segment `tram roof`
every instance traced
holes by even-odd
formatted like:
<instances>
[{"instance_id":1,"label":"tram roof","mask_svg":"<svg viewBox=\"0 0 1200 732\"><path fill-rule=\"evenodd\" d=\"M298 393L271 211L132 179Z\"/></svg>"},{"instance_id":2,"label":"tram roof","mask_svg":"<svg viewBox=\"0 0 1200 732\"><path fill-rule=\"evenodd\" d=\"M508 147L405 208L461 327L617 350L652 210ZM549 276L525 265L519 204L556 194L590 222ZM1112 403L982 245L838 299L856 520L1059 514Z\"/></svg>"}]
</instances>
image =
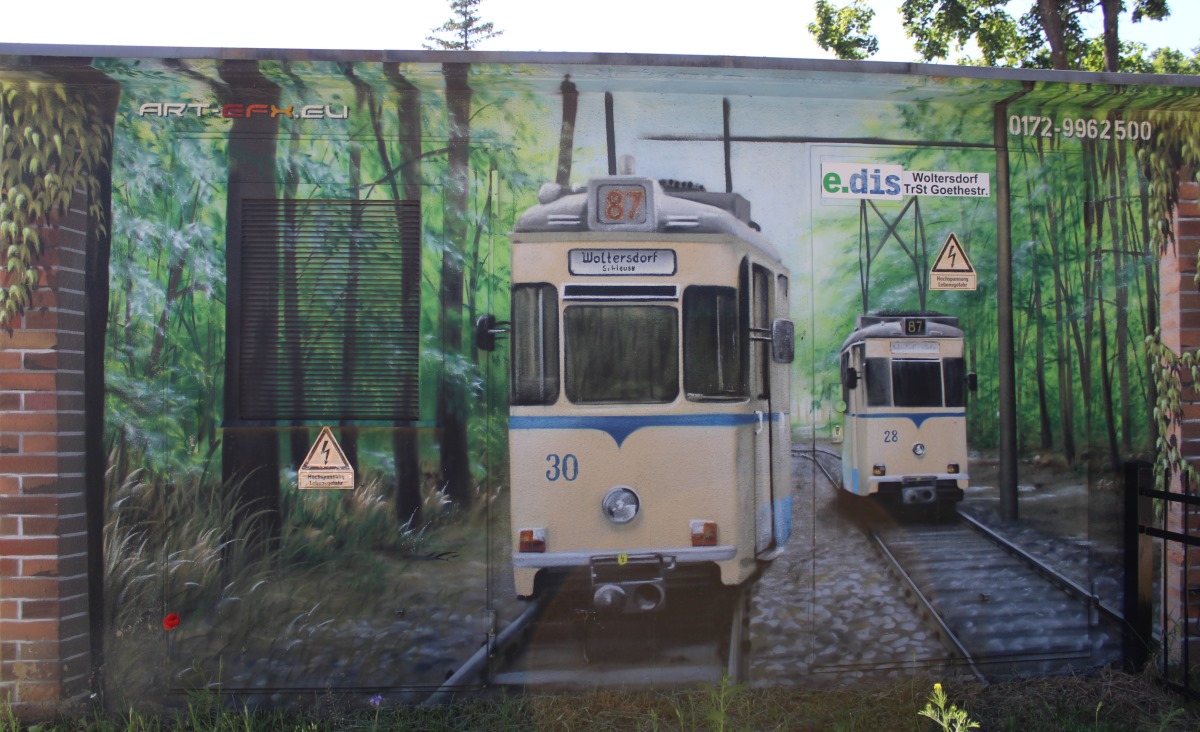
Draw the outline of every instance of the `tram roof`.
<instances>
[{"instance_id":1,"label":"tram roof","mask_svg":"<svg viewBox=\"0 0 1200 732\"><path fill-rule=\"evenodd\" d=\"M653 223L642 233L655 234L723 234L738 237L776 261L780 260L780 253L769 240L760 233L750 217L750 202L738 193L710 192L698 187L670 182L664 186L663 182L646 179L653 189ZM607 233L589 225L588 187L569 188L549 183L542 187L538 197L541 203L526 210L514 225L514 233L552 232L557 233L575 233L584 232ZM589 186L606 180L602 177L589 180ZM627 180L626 176L617 176L613 180Z\"/></svg>"},{"instance_id":2,"label":"tram roof","mask_svg":"<svg viewBox=\"0 0 1200 732\"><path fill-rule=\"evenodd\" d=\"M846 338L841 347L841 352L857 343L870 339L892 339L897 338L919 340L923 339L956 338L964 338L964 331L957 326L958 320L956 316L928 313L905 315L873 315L859 316L856 320L856 329ZM926 320L926 331L919 335L910 335L904 332L904 321L911 318L922 318Z\"/></svg>"}]
</instances>

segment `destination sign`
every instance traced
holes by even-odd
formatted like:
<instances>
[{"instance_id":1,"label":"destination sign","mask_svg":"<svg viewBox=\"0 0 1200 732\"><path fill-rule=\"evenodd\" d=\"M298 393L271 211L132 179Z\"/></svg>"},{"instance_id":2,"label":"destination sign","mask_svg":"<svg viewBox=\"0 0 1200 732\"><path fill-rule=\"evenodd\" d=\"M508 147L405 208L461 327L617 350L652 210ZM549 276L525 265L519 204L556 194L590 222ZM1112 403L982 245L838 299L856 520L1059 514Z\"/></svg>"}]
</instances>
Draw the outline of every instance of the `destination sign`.
<instances>
[{"instance_id":1,"label":"destination sign","mask_svg":"<svg viewBox=\"0 0 1200 732\"><path fill-rule=\"evenodd\" d=\"M668 249L574 249L569 252L569 272L573 275L628 276L641 275L665 276L676 274L676 251Z\"/></svg>"},{"instance_id":2,"label":"destination sign","mask_svg":"<svg viewBox=\"0 0 1200 732\"><path fill-rule=\"evenodd\" d=\"M891 341L890 346L891 352L895 354L936 354L940 351L937 341Z\"/></svg>"}]
</instances>

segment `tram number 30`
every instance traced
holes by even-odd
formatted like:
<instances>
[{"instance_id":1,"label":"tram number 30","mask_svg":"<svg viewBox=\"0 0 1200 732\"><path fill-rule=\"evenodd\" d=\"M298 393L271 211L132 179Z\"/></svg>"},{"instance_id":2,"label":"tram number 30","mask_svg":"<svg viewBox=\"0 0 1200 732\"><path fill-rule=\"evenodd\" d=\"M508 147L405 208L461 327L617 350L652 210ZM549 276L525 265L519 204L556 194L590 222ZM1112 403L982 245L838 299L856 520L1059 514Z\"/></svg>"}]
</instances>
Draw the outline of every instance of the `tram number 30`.
<instances>
[{"instance_id":1,"label":"tram number 30","mask_svg":"<svg viewBox=\"0 0 1200 732\"><path fill-rule=\"evenodd\" d=\"M883 438L884 443L894 443L898 442L898 430L884 430L883 434Z\"/></svg>"},{"instance_id":2,"label":"tram number 30","mask_svg":"<svg viewBox=\"0 0 1200 732\"><path fill-rule=\"evenodd\" d=\"M555 482L561 479L569 482L575 480L579 473L579 466L577 457L573 454L568 453L563 455L549 454L545 458L549 466L545 473L547 480L551 482Z\"/></svg>"}]
</instances>

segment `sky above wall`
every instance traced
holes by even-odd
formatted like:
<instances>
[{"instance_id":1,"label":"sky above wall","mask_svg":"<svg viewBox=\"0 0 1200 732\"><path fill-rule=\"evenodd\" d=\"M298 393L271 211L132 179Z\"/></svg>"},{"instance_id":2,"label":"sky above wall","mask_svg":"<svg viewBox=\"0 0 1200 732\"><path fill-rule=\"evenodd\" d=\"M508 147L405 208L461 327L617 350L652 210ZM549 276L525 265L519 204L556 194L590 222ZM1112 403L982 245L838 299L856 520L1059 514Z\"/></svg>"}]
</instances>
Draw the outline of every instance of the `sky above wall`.
<instances>
[{"instance_id":1,"label":"sky above wall","mask_svg":"<svg viewBox=\"0 0 1200 732\"><path fill-rule=\"evenodd\" d=\"M271 0L215 0L173 5L156 0L59 0L48 15L45 6L27 1L7 3L0 26L0 43L26 43L182 47L316 48L405 50L421 48L431 30L450 17L448 0L356 0L344 3L302 3ZM651 53L820 58L833 57L815 44L805 27L814 18L813 0L785 3L774 0L645 0L629 2L568 3L561 0L482 0L480 15L505 33L480 45L478 50ZM1186 51L1200 46L1200 1L1170 0L1173 15L1165 22L1150 21L1134 24L1126 16L1121 27L1122 39L1144 42L1152 49L1165 45ZM915 61L917 57L903 31L898 10L901 0L874 0L876 15L872 30L879 38L880 50L872 61ZM1099 14L1095 14L1090 31L1099 34ZM1022 0L1013 6L1028 7L1029 0ZM839 6L850 0L833 0Z\"/></svg>"}]
</instances>

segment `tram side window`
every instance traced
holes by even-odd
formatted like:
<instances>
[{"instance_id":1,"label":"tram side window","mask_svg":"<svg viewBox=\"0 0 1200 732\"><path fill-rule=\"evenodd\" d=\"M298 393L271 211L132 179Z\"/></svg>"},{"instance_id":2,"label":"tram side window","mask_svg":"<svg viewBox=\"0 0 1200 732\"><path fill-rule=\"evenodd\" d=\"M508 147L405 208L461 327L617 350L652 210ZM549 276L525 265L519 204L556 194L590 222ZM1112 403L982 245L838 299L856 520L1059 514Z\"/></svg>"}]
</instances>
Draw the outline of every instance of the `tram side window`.
<instances>
[{"instance_id":1,"label":"tram side window","mask_svg":"<svg viewBox=\"0 0 1200 732\"><path fill-rule=\"evenodd\" d=\"M520 284L513 287L512 298L512 403L518 405L550 404L556 401L559 391L557 304L557 291L551 284Z\"/></svg>"},{"instance_id":2,"label":"tram side window","mask_svg":"<svg viewBox=\"0 0 1200 732\"><path fill-rule=\"evenodd\" d=\"M946 358L943 362L943 368L945 399L945 407L964 407L966 403L966 373L965 360L961 358Z\"/></svg>"},{"instance_id":3,"label":"tram side window","mask_svg":"<svg viewBox=\"0 0 1200 732\"><path fill-rule=\"evenodd\" d=\"M897 359L893 362L893 385L894 405L900 407L941 407L943 398L941 360L906 360Z\"/></svg>"},{"instance_id":4,"label":"tram side window","mask_svg":"<svg viewBox=\"0 0 1200 732\"><path fill-rule=\"evenodd\" d=\"M741 399L746 397L748 389L742 368L737 290L731 287L707 286L690 286L684 291L683 306L684 334L684 384L688 399L699 401L717 399Z\"/></svg>"},{"instance_id":5,"label":"tram side window","mask_svg":"<svg viewBox=\"0 0 1200 732\"><path fill-rule=\"evenodd\" d=\"M868 406L892 406L892 383L889 359L885 358L865 358L865 378L867 389L867 400Z\"/></svg>"},{"instance_id":6,"label":"tram side window","mask_svg":"<svg viewBox=\"0 0 1200 732\"><path fill-rule=\"evenodd\" d=\"M677 310L672 307L641 305L575 305L564 310L565 385L568 399L576 403L665 403L675 400L679 390L679 339Z\"/></svg>"}]
</instances>

